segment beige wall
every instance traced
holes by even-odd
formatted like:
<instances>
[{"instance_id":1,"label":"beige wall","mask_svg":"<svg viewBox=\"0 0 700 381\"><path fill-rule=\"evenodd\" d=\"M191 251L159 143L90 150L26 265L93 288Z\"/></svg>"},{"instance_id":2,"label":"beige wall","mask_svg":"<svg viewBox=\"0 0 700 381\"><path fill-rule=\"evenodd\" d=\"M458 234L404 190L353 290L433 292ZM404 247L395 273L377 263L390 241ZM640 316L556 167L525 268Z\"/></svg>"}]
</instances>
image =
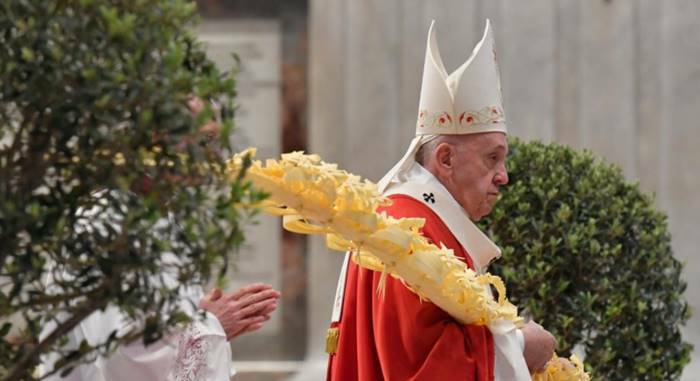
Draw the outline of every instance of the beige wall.
<instances>
[{"instance_id":1,"label":"beige wall","mask_svg":"<svg viewBox=\"0 0 700 381\"><path fill-rule=\"evenodd\" d=\"M695 253L698 242L695 226L700 216L700 148L700 20L700 2L689 0L590 0L512 0L311 0L309 149L349 170L377 181L402 154L413 133L428 22L437 19L438 39L449 72L466 58L479 37L487 16L493 21L502 74L506 111L513 136L559 142L582 148L589 148L622 167L629 180L639 181L643 189L657 194L657 205L669 215L676 256L686 262L687 297L695 310L700 311L700 259ZM320 359L340 257L328 255L320 242L314 243L309 259L310 351ZM700 348L700 312L687 324L686 338ZM700 372L700 357L686 369L684 380Z\"/></svg>"}]
</instances>

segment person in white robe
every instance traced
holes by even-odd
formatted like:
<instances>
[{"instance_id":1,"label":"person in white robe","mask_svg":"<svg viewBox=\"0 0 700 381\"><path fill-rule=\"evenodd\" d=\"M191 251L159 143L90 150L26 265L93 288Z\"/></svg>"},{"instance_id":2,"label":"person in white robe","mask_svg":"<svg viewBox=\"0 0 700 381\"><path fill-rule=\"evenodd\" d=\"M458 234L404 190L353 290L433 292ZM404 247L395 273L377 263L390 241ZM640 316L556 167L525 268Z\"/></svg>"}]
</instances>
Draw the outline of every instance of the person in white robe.
<instances>
[{"instance_id":1,"label":"person in white robe","mask_svg":"<svg viewBox=\"0 0 700 381\"><path fill-rule=\"evenodd\" d=\"M242 334L260 329L276 308L279 292L264 284L253 284L232 293L223 293L217 289L204 296L201 287L193 286L184 289L179 300L180 307L194 319L186 325L175 329L161 339L147 346L139 339L120 346L106 357L99 356L90 362L76 367L64 378L59 371L44 379L51 381L113 381L124 380L203 381L228 380L236 373L233 368L230 341ZM124 335L131 331L133 324L115 306L109 306L103 311L97 311L84 320L68 334L64 350L77 349L83 341L92 346L98 346L106 341L115 329L118 335ZM52 373L54 362L61 357L54 352L44 357L40 369L41 376ZM56 323L49 323L43 328L42 338L54 330ZM174 286L175 278L165 276L166 286ZM204 313L204 319L198 319L197 313ZM193 309L198 303L201 310ZM171 259L176 258L171 254L166 254Z\"/></svg>"},{"instance_id":2,"label":"person in white robe","mask_svg":"<svg viewBox=\"0 0 700 381\"><path fill-rule=\"evenodd\" d=\"M62 356L58 353L49 353L43 357L38 370L39 376L48 381L142 381L227 381L234 373L230 341L242 334L260 329L276 308L280 293L268 285L258 283L244 287L234 292L224 293L216 288L206 295L200 286L181 287L177 304L182 311L193 319L189 324L171 330L166 336L147 346L139 339L121 345L106 356L97 355L93 360L75 367L70 373L62 377L62 370L54 371L54 365ZM103 310L96 311L78 324L67 336L67 342L62 351L78 349L83 341L93 347L105 343L114 332L121 338L137 327L116 306L110 305ZM75 228L107 237L107 228L119 231L119 216L124 214L110 210L104 197L105 190L95 194L96 205L86 210L80 210ZM178 287L176 267L179 263L179 257L172 252L163 252L159 260L164 272L150 280L156 284L173 290ZM59 285L72 277L62 269L52 265L45 285L49 291L61 292ZM170 231L174 223L171 217L160 219L154 226L154 234ZM219 124L213 120L202 127L198 133L210 136L218 134ZM205 109L202 100L194 97L187 104L195 115ZM52 333L57 325L55 320L43 326L40 340ZM119 192L111 191L111 197L120 197ZM59 322L67 316L57 316Z\"/></svg>"}]
</instances>

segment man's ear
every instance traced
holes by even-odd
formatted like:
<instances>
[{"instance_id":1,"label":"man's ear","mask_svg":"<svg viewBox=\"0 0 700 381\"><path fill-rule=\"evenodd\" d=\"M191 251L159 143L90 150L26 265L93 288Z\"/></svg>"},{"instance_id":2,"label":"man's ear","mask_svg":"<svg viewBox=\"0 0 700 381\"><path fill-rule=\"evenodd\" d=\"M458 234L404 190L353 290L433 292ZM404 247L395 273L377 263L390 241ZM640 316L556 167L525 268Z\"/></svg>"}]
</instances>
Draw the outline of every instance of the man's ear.
<instances>
[{"instance_id":1,"label":"man's ear","mask_svg":"<svg viewBox=\"0 0 700 381\"><path fill-rule=\"evenodd\" d=\"M453 148L450 144L446 143L441 143L436 147L434 151L435 157L435 168L440 176L448 176L452 174L454 163L454 152Z\"/></svg>"}]
</instances>

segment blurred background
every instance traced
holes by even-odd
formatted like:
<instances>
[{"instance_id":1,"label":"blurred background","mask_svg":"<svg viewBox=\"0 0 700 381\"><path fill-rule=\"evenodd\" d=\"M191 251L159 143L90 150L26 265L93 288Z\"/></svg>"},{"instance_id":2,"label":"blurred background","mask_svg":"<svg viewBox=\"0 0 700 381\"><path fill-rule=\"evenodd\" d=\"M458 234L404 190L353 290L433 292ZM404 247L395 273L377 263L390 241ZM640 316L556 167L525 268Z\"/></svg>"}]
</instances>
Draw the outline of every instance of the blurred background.
<instances>
[{"instance_id":1,"label":"blurred background","mask_svg":"<svg viewBox=\"0 0 700 381\"><path fill-rule=\"evenodd\" d=\"M466 60L482 33L486 17L493 22L510 134L527 140L536 139L589 149L621 167L628 180L639 183L643 191L656 194L656 207L668 214L676 257L685 263L686 297L695 312L700 308L700 259L695 255L699 242L696 231L700 216L700 58L700 2L693 0L520 0L198 0L203 19L199 31L211 55L224 70L237 67L231 53L239 55L237 129L232 139L235 147L257 146L259 158L272 157L295 149L318 153L328 162L376 181L402 156L414 132L427 31L430 20L437 20L437 37L448 73ZM283 302L273 321L260 332L237 339L233 344L238 380L316 380L325 378L326 355L323 350L342 253L328 253L322 242L282 232L278 219L260 216L258 225L250 227L247 246L240 254L229 288L255 281L269 282L283 292ZM684 339L696 346L692 362L685 368L683 380L696 380L700 371L700 312L684 328Z\"/></svg>"}]
</instances>

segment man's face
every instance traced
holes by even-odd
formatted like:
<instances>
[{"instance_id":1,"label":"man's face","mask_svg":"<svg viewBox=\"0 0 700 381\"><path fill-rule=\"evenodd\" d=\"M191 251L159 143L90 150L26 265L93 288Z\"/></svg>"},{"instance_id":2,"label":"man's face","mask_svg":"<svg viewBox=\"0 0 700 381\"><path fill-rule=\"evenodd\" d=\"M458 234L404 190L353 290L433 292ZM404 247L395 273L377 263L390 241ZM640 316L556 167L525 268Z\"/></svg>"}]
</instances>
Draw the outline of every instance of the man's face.
<instances>
[{"instance_id":1,"label":"man's face","mask_svg":"<svg viewBox=\"0 0 700 381\"><path fill-rule=\"evenodd\" d=\"M452 171L444 182L447 189L464 209L472 220L476 221L490 213L500 194L499 187L508 183L508 177L505 162L508 151L506 135L499 132L486 133L470 135L458 146L453 146L454 152Z\"/></svg>"}]
</instances>

